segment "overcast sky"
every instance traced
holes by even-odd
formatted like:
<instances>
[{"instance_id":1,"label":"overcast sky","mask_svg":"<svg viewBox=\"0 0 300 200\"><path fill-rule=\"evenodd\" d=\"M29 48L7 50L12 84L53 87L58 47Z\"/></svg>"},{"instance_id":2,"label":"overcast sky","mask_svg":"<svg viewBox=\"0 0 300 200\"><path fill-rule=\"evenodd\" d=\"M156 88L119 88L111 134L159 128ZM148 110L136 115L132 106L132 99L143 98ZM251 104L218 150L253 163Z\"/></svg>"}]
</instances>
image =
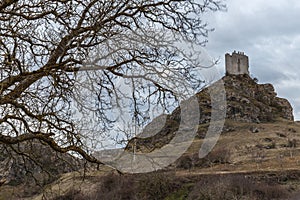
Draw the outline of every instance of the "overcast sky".
<instances>
[{"instance_id":1,"label":"overcast sky","mask_svg":"<svg viewBox=\"0 0 300 200\"><path fill-rule=\"evenodd\" d=\"M279 96L288 99L294 108L294 112L295 120L300 120L300 69L300 1L296 0L253 0L249 1L233 0L227 0L228 12L223 12L215 13L208 19L209 25L215 28L214 32L210 33L206 48L208 52L212 57L221 59L220 63L217 67L222 75L224 72L224 56L226 52L242 51L249 56L250 67L249 69L252 76L258 78L260 83L272 83Z\"/></svg>"}]
</instances>

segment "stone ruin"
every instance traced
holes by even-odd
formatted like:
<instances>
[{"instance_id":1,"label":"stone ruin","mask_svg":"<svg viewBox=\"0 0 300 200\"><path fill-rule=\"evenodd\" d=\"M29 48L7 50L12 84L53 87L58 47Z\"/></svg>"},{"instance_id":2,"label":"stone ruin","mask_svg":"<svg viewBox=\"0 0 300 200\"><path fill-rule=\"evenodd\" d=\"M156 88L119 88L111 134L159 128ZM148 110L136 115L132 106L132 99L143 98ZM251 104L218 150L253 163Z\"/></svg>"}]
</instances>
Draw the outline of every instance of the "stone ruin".
<instances>
[{"instance_id":1,"label":"stone ruin","mask_svg":"<svg viewBox=\"0 0 300 200\"><path fill-rule=\"evenodd\" d=\"M244 52L238 52L234 51L231 56L229 53L226 53L225 56L225 61L226 71L226 75L241 75L245 74L249 75L249 65L248 56L245 55Z\"/></svg>"}]
</instances>

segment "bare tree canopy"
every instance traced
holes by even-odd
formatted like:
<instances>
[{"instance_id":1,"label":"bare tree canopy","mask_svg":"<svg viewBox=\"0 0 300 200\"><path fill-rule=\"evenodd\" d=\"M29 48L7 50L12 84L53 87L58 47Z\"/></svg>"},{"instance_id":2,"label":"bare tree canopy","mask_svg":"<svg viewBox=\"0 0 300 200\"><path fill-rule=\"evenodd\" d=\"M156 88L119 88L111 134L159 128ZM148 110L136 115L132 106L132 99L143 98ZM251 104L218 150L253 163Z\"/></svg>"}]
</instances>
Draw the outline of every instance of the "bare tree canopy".
<instances>
[{"instance_id":1,"label":"bare tree canopy","mask_svg":"<svg viewBox=\"0 0 300 200\"><path fill-rule=\"evenodd\" d=\"M90 135L85 132L88 121L84 121L85 115L93 112L95 120L92 124L97 124L93 130L106 134L116 119L111 113L113 106L119 106L124 99L129 99L132 106L132 115L138 120L144 121L150 104L159 104L166 108L168 98L176 98L177 93L186 90L185 85L181 80L187 81L195 89L202 83L193 71L201 64L182 48L182 41L192 45L204 45L210 29L202 20L204 12L223 10L224 6L222 0L84 0L46 0L42 1L36 0L2 0L0 6L0 142L5 145L11 145L33 140L37 140L48 145L56 151L64 153L69 151L78 153L88 161L100 164L103 163L90 155L88 149L89 143L83 142ZM119 80L131 85L133 89L129 95L124 93L124 88L116 87ZM182 88L176 92L173 88Z\"/></svg>"}]
</instances>

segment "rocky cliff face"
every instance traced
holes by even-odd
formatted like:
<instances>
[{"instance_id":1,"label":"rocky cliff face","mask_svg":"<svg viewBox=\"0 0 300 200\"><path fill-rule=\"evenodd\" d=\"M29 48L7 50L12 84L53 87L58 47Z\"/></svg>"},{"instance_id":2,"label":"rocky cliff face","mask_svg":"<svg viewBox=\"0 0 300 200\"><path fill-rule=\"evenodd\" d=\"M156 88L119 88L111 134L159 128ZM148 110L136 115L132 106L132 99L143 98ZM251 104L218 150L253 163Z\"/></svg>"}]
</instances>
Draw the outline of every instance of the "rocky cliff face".
<instances>
[{"instance_id":1,"label":"rocky cliff face","mask_svg":"<svg viewBox=\"0 0 300 200\"><path fill-rule=\"evenodd\" d=\"M251 122L255 123L276 121L280 119L293 120L293 111L289 102L285 99L277 97L274 87L270 84L258 84L249 75L227 75L217 82L225 86L224 87L226 94L226 115L226 119L230 119L239 122ZM176 108L173 113L165 117L165 119L160 122L165 124L161 130L156 135L149 137L135 138L128 143L126 149L130 151L135 147L135 151L150 152L157 148L159 148L168 143L172 138L179 126L180 120L180 108ZM199 103L200 115L199 125L209 123L211 119L211 115L212 107L211 102L210 89L209 87L196 94ZM151 131L152 123L150 123L140 135L152 135L147 132ZM153 120L153 124L157 124L161 118ZM201 138L203 131L199 130L198 134Z\"/></svg>"},{"instance_id":2,"label":"rocky cliff face","mask_svg":"<svg viewBox=\"0 0 300 200\"><path fill-rule=\"evenodd\" d=\"M234 121L249 122L267 122L274 121L280 118L288 120L293 120L293 110L289 102L285 99L277 97L277 95L272 84L258 84L252 79L247 75L230 75L222 78L226 90L227 116L226 118L236 120ZM201 92L197 94L201 99Z\"/></svg>"}]
</instances>

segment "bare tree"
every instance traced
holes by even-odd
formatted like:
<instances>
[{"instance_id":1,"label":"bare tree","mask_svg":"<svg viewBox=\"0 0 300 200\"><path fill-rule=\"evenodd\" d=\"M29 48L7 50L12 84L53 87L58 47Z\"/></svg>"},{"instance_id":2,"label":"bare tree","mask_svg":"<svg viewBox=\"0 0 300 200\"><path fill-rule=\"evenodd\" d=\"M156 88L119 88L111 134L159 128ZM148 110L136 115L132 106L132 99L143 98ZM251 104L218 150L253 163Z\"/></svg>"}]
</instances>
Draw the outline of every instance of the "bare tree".
<instances>
[{"instance_id":1,"label":"bare tree","mask_svg":"<svg viewBox=\"0 0 300 200\"><path fill-rule=\"evenodd\" d=\"M194 89L200 88L202 82L194 71L202 65L196 57L184 48L186 45L190 49L198 45L204 45L210 29L202 19L203 13L210 11L224 10L223 2L218 0L166 0L89 0L85 1L75 0L56 0L33 1L3 0L0 5L0 142L5 145L12 145L34 140L50 146L54 150L61 153L70 152L76 152L89 162L102 164L101 160L94 158L89 152L89 145L94 145L84 141L88 138L93 139L91 132L96 131L102 134L107 134L107 130L111 129L117 118L110 113L113 107L120 106L125 99L130 102L132 116L140 123L147 120L147 113L153 104L158 104L165 109L169 107L168 103L176 101L179 94L188 90L187 85ZM132 88L130 94L124 92L124 88L117 86L121 80ZM85 116L93 112L93 122L86 120Z\"/></svg>"}]
</instances>

